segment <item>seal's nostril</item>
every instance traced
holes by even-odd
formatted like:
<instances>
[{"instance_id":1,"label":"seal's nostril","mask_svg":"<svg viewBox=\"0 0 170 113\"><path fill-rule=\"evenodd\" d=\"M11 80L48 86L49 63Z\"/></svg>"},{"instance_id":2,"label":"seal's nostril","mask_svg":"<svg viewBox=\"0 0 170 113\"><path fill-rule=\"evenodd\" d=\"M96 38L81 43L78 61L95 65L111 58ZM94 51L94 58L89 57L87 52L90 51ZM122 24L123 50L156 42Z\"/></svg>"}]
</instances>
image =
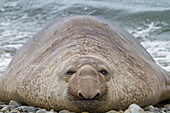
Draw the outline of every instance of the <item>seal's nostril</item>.
<instances>
[{"instance_id":1,"label":"seal's nostril","mask_svg":"<svg viewBox=\"0 0 170 113\"><path fill-rule=\"evenodd\" d=\"M78 96L80 99L89 100L98 100L101 96L101 92L96 93L96 95L92 96L88 95L90 96L88 98L85 94L84 96L80 91L78 94Z\"/></svg>"},{"instance_id":2,"label":"seal's nostril","mask_svg":"<svg viewBox=\"0 0 170 113\"><path fill-rule=\"evenodd\" d=\"M79 94L78 92L79 98L84 99L85 99L83 95L79 92Z\"/></svg>"},{"instance_id":3,"label":"seal's nostril","mask_svg":"<svg viewBox=\"0 0 170 113\"><path fill-rule=\"evenodd\" d=\"M97 99L101 96L101 92L98 92L94 97L93 99L96 100Z\"/></svg>"},{"instance_id":4,"label":"seal's nostril","mask_svg":"<svg viewBox=\"0 0 170 113\"><path fill-rule=\"evenodd\" d=\"M99 97L101 94L99 91L96 96Z\"/></svg>"}]
</instances>

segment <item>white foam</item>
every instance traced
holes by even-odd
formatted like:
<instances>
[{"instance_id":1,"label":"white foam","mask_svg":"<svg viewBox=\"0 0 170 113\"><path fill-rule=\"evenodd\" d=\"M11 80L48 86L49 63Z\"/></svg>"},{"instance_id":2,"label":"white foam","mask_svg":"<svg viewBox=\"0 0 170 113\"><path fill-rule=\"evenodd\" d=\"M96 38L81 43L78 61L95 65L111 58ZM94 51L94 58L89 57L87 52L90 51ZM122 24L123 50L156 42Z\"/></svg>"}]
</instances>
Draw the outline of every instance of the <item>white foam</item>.
<instances>
[{"instance_id":1,"label":"white foam","mask_svg":"<svg viewBox=\"0 0 170 113\"><path fill-rule=\"evenodd\" d=\"M0 25L5 26L7 26L11 24L8 22L1 22Z\"/></svg>"},{"instance_id":2,"label":"white foam","mask_svg":"<svg viewBox=\"0 0 170 113\"><path fill-rule=\"evenodd\" d=\"M161 11L170 10L169 5L168 7L169 2L157 2L157 5L153 5L153 3L156 3L152 0L152 1L145 0L144 2L144 0L140 1L140 0L135 1L131 0L121 0L121 3L120 0L115 0L112 2L109 1L111 0L105 0L98 2L100 1L93 0L95 1L89 0L77 0L70 2L70 0L64 0L60 1L61 5L63 2L63 4L68 5L79 4L77 3L81 4L85 4L90 6L95 7L110 9L120 10L124 10L134 13L138 12L151 11Z\"/></svg>"},{"instance_id":3,"label":"white foam","mask_svg":"<svg viewBox=\"0 0 170 113\"><path fill-rule=\"evenodd\" d=\"M9 45L5 45L4 47L11 48L16 48L17 50L23 46L23 44L13 44Z\"/></svg>"},{"instance_id":4,"label":"white foam","mask_svg":"<svg viewBox=\"0 0 170 113\"><path fill-rule=\"evenodd\" d=\"M13 56L11 55L11 52L14 52L15 51L20 49L18 48L20 48L24 45L22 44L9 44L11 45L7 45L3 46L3 50L1 50L2 52L2 54L0 54L0 76L2 76L2 75L6 69ZM4 52L7 51L9 52ZM12 53L13 54L15 53Z\"/></svg>"},{"instance_id":5,"label":"white foam","mask_svg":"<svg viewBox=\"0 0 170 113\"><path fill-rule=\"evenodd\" d=\"M164 41L154 40L150 38L152 37L154 33L158 33L162 28L162 26L166 26L166 23L161 22L157 21L159 22L149 22L151 23L147 22L148 23L144 22L142 26L136 28L136 29L134 28L133 30L129 30L129 31L133 36L137 38L142 39L142 42L141 43L147 50L158 64L162 67L169 72L170 72L170 41Z\"/></svg>"},{"instance_id":6,"label":"white foam","mask_svg":"<svg viewBox=\"0 0 170 113\"><path fill-rule=\"evenodd\" d=\"M0 40L0 48L1 46L0 51L0 76L2 76L2 75L5 71L15 52L21 48L25 42L29 39L28 37L32 36L33 33L29 32L25 32L17 30L7 29L9 30L6 30L2 32L1 31Z\"/></svg>"},{"instance_id":7,"label":"white foam","mask_svg":"<svg viewBox=\"0 0 170 113\"><path fill-rule=\"evenodd\" d=\"M7 43L16 43L16 46L18 42L19 43L23 45L29 38L27 37L31 37L34 33L30 32L25 32L17 30L6 30L2 32L1 31L0 40L0 44ZM13 37L15 38L12 38Z\"/></svg>"},{"instance_id":8,"label":"white foam","mask_svg":"<svg viewBox=\"0 0 170 113\"><path fill-rule=\"evenodd\" d=\"M6 5L11 7L15 7L21 2L19 1L10 1L9 3L8 1Z\"/></svg>"},{"instance_id":9,"label":"white foam","mask_svg":"<svg viewBox=\"0 0 170 113\"><path fill-rule=\"evenodd\" d=\"M170 41L143 41L145 42L141 42L141 43L147 50L158 64L162 65L160 66L162 67L169 72L170 72Z\"/></svg>"},{"instance_id":10,"label":"white foam","mask_svg":"<svg viewBox=\"0 0 170 113\"><path fill-rule=\"evenodd\" d=\"M129 30L129 31L134 37L138 38L142 37L142 39L144 39L148 37L154 32L157 30L161 29L163 27L161 26L157 26L160 24L165 24L163 23L162 23L158 21L158 22L145 23L145 21L142 26L135 28L137 29Z\"/></svg>"},{"instance_id":11,"label":"white foam","mask_svg":"<svg viewBox=\"0 0 170 113\"><path fill-rule=\"evenodd\" d=\"M8 54L2 54L0 57L0 68L1 66L0 71L0 76L2 76L8 65L12 58L8 56L11 56Z\"/></svg>"}]
</instances>

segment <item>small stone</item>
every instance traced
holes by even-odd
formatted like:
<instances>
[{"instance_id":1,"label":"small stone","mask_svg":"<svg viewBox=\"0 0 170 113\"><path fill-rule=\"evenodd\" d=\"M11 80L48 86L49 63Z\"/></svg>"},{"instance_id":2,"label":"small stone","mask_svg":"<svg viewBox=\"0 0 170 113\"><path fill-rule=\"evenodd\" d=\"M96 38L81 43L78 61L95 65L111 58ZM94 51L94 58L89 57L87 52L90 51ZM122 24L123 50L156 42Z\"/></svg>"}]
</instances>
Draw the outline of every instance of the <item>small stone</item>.
<instances>
[{"instance_id":1,"label":"small stone","mask_svg":"<svg viewBox=\"0 0 170 113\"><path fill-rule=\"evenodd\" d=\"M0 112L1 110L1 109L9 105L0 105Z\"/></svg>"},{"instance_id":2,"label":"small stone","mask_svg":"<svg viewBox=\"0 0 170 113\"><path fill-rule=\"evenodd\" d=\"M14 109L17 110L18 110L22 112L35 112L36 110L36 108L29 106L20 106Z\"/></svg>"},{"instance_id":3,"label":"small stone","mask_svg":"<svg viewBox=\"0 0 170 113\"><path fill-rule=\"evenodd\" d=\"M105 113L120 113L116 111L114 111L116 110L112 110Z\"/></svg>"},{"instance_id":4,"label":"small stone","mask_svg":"<svg viewBox=\"0 0 170 113\"><path fill-rule=\"evenodd\" d=\"M169 107L165 109L167 110L165 111L170 111L170 107Z\"/></svg>"},{"instance_id":5,"label":"small stone","mask_svg":"<svg viewBox=\"0 0 170 113\"><path fill-rule=\"evenodd\" d=\"M17 110L14 110L10 111L10 113L21 113L21 112Z\"/></svg>"},{"instance_id":6,"label":"small stone","mask_svg":"<svg viewBox=\"0 0 170 113\"><path fill-rule=\"evenodd\" d=\"M145 113L143 109L137 105L135 104L131 104L129 107L124 113Z\"/></svg>"},{"instance_id":7,"label":"small stone","mask_svg":"<svg viewBox=\"0 0 170 113\"><path fill-rule=\"evenodd\" d=\"M1 102L0 100L0 105L5 105L6 103L5 102Z\"/></svg>"},{"instance_id":8,"label":"small stone","mask_svg":"<svg viewBox=\"0 0 170 113\"><path fill-rule=\"evenodd\" d=\"M166 108L159 108L159 110L163 112L164 110L165 112Z\"/></svg>"},{"instance_id":9,"label":"small stone","mask_svg":"<svg viewBox=\"0 0 170 113\"><path fill-rule=\"evenodd\" d=\"M145 113L155 113L154 111L145 111ZM157 113L157 112L156 112Z\"/></svg>"},{"instance_id":10,"label":"small stone","mask_svg":"<svg viewBox=\"0 0 170 113\"><path fill-rule=\"evenodd\" d=\"M154 106L150 105L146 107L143 109L146 111L154 111L155 110Z\"/></svg>"},{"instance_id":11,"label":"small stone","mask_svg":"<svg viewBox=\"0 0 170 113\"><path fill-rule=\"evenodd\" d=\"M44 109L39 109L41 110L36 111L36 113L44 113L48 112Z\"/></svg>"},{"instance_id":12,"label":"small stone","mask_svg":"<svg viewBox=\"0 0 170 113\"><path fill-rule=\"evenodd\" d=\"M120 113L125 113L121 110L117 111Z\"/></svg>"},{"instance_id":13,"label":"small stone","mask_svg":"<svg viewBox=\"0 0 170 113\"><path fill-rule=\"evenodd\" d=\"M0 111L3 112L8 111L10 109L9 106L5 106L7 107L3 107Z\"/></svg>"},{"instance_id":14,"label":"small stone","mask_svg":"<svg viewBox=\"0 0 170 113\"><path fill-rule=\"evenodd\" d=\"M10 105L0 105L2 108Z\"/></svg>"},{"instance_id":15,"label":"small stone","mask_svg":"<svg viewBox=\"0 0 170 113\"><path fill-rule=\"evenodd\" d=\"M54 111L56 110L52 109L46 113L56 113L58 113Z\"/></svg>"},{"instance_id":16,"label":"small stone","mask_svg":"<svg viewBox=\"0 0 170 113\"><path fill-rule=\"evenodd\" d=\"M166 112L170 112L170 106L167 106L164 111Z\"/></svg>"},{"instance_id":17,"label":"small stone","mask_svg":"<svg viewBox=\"0 0 170 113\"><path fill-rule=\"evenodd\" d=\"M16 107L12 105L8 105L9 107L9 109L10 111L15 109Z\"/></svg>"},{"instance_id":18,"label":"small stone","mask_svg":"<svg viewBox=\"0 0 170 113\"><path fill-rule=\"evenodd\" d=\"M58 113L71 113L67 110L62 110Z\"/></svg>"},{"instance_id":19,"label":"small stone","mask_svg":"<svg viewBox=\"0 0 170 113\"><path fill-rule=\"evenodd\" d=\"M50 112L55 112L54 109L51 109Z\"/></svg>"},{"instance_id":20,"label":"small stone","mask_svg":"<svg viewBox=\"0 0 170 113\"><path fill-rule=\"evenodd\" d=\"M155 108L154 112L157 113L164 113L164 111L162 111L156 107Z\"/></svg>"},{"instance_id":21,"label":"small stone","mask_svg":"<svg viewBox=\"0 0 170 113\"><path fill-rule=\"evenodd\" d=\"M10 105L17 107L20 105L16 102L17 101L12 100L9 102L9 106Z\"/></svg>"},{"instance_id":22,"label":"small stone","mask_svg":"<svg viewBox=\"0 0 170 113\"><path fill-rule=\"evenodd\" d=\"M165 106L163 107L168 108L169 107L170 109L170 104L163 105Z\"/></svg>"}]
</instances>

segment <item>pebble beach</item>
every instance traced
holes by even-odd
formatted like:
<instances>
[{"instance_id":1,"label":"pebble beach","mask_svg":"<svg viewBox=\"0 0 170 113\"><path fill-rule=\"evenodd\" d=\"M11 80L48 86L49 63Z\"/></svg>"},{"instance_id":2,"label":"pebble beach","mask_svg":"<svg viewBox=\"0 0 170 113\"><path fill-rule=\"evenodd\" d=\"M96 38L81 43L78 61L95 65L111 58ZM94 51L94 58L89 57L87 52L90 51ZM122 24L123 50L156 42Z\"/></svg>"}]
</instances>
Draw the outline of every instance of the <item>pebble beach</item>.
<instances>
[{"instance_id":1,"label":"pebble beach","mask_svg":"<svg viewBox=\"0 0 170 113\"><path fill-rule=\"evenodd\" d=\"M71 112L66 110L62 110L58 112L57 112L52 109L49 111L45 109L37 107L31 106L27 106L18 104L18 103L13 100L12 99L9 103L1 102L0 103L0 113L73 113L75 112ZM158 104L160 105L154 106L150 105L144 108L142 108L139 106L135 104L131 104L128 109L123 111L124 110L120 110L118 111L112 110L105 113L170 113L170 102L169 100L163 103ZM89 113L87 112L81 112L84 113Z\"/></svg>"}]
</instances>

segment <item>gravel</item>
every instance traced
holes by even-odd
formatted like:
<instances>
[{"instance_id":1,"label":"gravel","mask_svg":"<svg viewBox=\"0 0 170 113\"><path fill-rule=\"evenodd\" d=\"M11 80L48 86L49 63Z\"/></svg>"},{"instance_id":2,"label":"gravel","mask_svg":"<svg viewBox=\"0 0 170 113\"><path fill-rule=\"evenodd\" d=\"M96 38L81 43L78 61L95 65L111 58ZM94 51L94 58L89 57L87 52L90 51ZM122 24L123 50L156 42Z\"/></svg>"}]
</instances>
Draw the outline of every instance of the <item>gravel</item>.
<instances>
[{"instance_id":1,"label":"gravel","mask_svg":"<svg viewBox=\"0 0 170 113\"><path fill-rule=\"evenodd\" d=\"M20 105L16 102L12 100L8 103L2 102L0 102L0 113L58 113L52 109L53 110L48 111L45 109L37 107L30 106L26 106ZM139 106L135 104L131 104L128 109L124 110L125 111L120 110L118 111L112 110L105 113L170 113L170 101L167 101L167 102L159 104L159 105L154 106L150 105L144 108L142 108ZM75 112L70 112L66 110L62 110L62 111L57 112L60 113L73 113ZM82 113L86 113L88 112L84 112Z\"/></svg>"}]
</instances>

